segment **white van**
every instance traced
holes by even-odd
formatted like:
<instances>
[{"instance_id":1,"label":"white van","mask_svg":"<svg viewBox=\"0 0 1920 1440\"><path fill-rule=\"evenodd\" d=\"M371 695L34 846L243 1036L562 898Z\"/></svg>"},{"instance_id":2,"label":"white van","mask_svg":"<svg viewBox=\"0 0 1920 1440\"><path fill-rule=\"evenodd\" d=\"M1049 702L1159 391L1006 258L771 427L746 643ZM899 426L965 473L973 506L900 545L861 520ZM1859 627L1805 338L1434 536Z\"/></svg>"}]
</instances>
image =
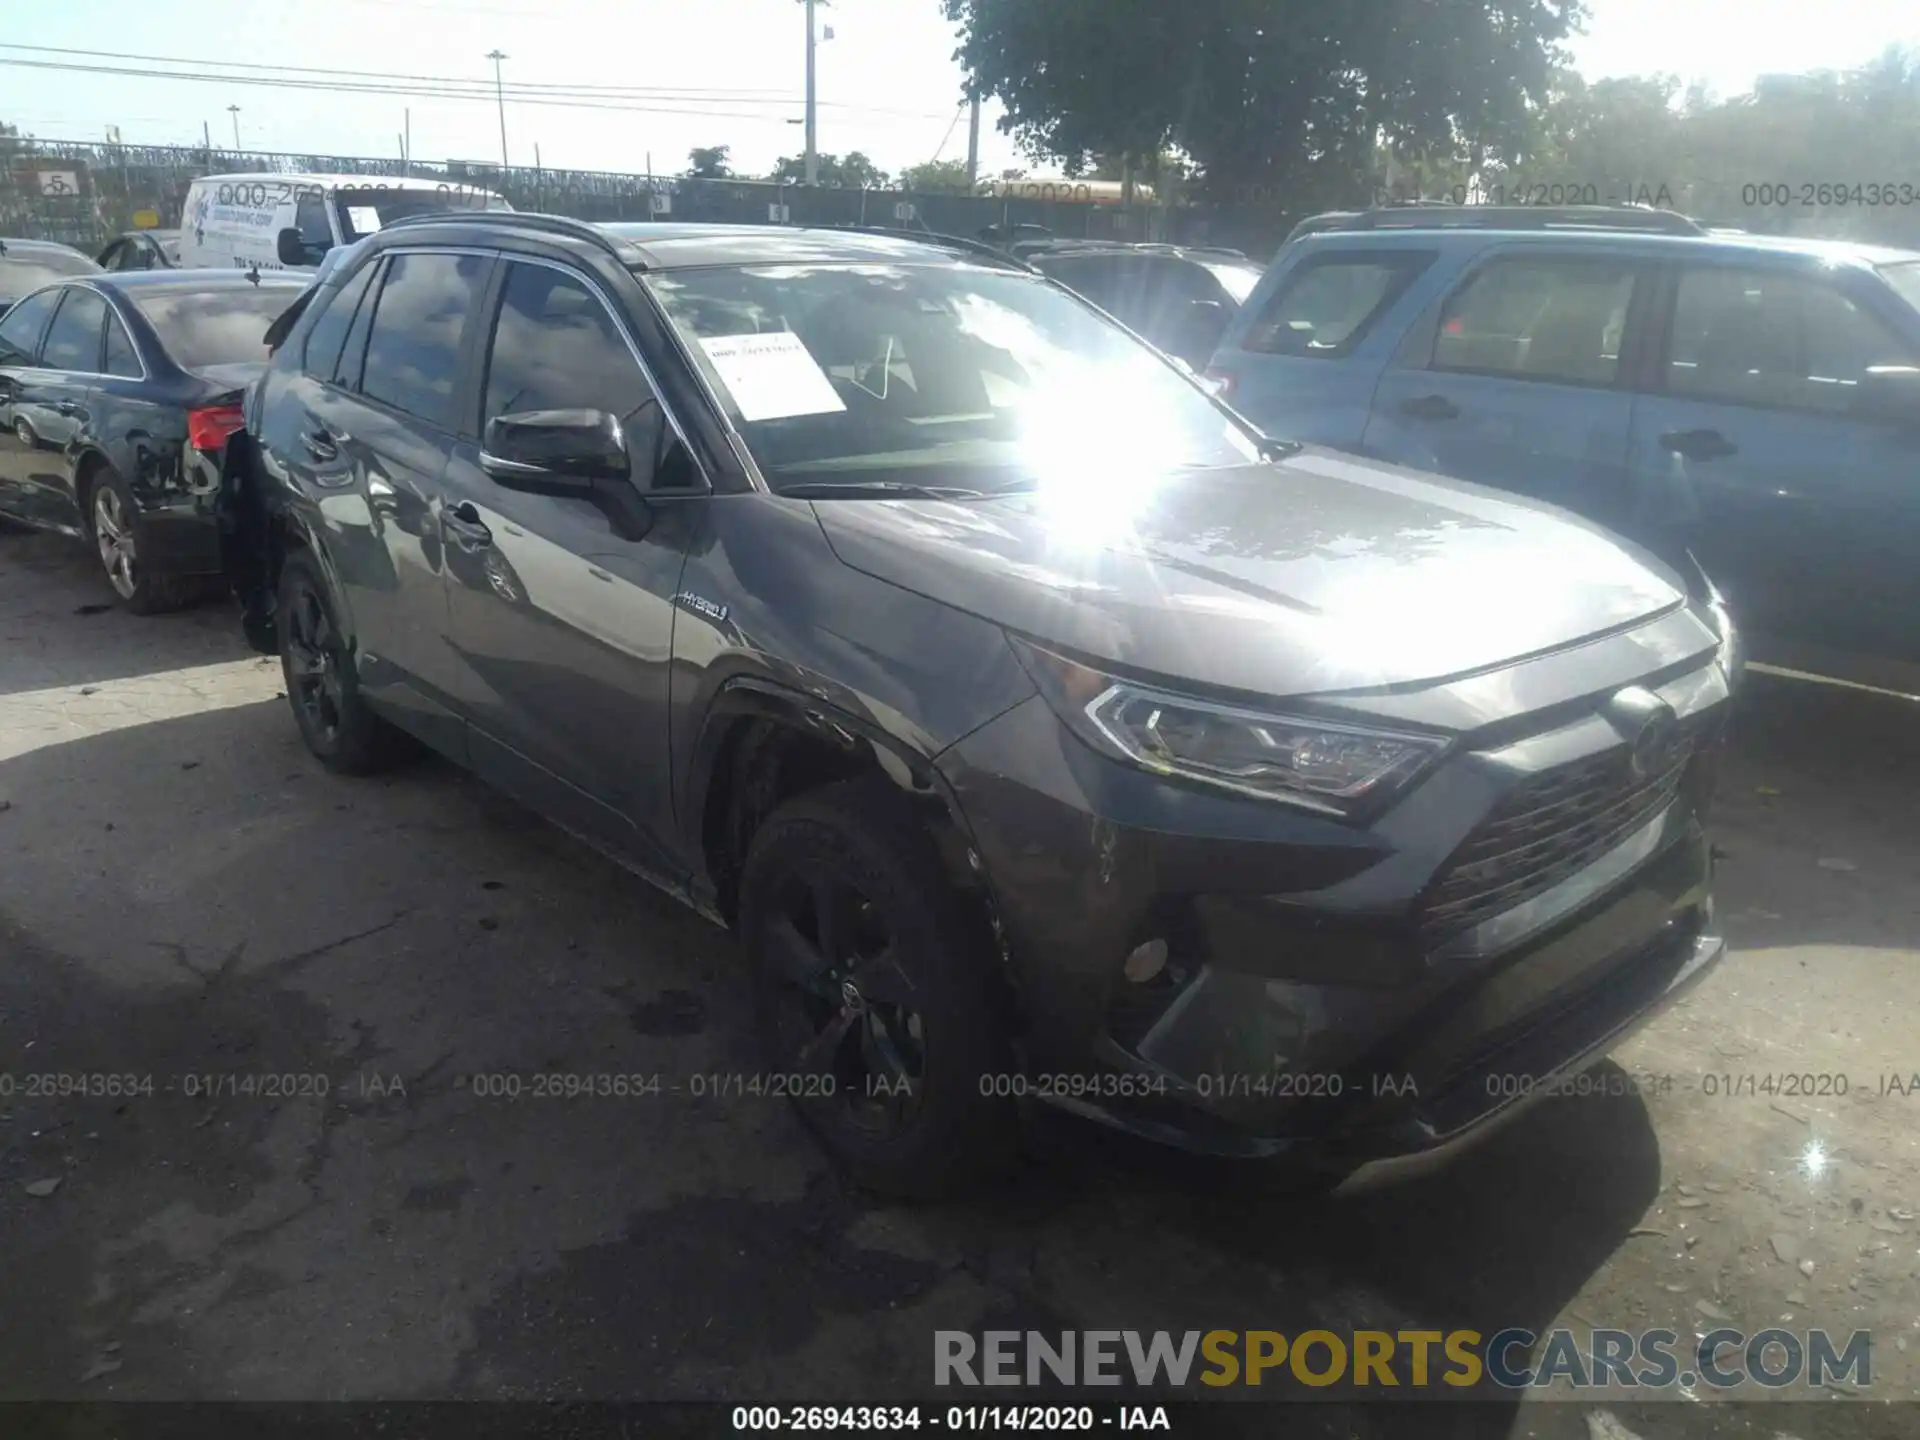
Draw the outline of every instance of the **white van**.
<instances>
[{"instance_id":1,"label":"white van","mask_svg":"<svg viewBox=\"0 0 1920 1440\"><path fill-rule=\"evenodd\" d=\"M363 175L299 175L259 173L205 176L191 182L183 212L179 265L183 268L315 269L329 250L364 237L403 217L446 209L512 209L500 196L457 182Z\"/></svg>"}]
</instances>

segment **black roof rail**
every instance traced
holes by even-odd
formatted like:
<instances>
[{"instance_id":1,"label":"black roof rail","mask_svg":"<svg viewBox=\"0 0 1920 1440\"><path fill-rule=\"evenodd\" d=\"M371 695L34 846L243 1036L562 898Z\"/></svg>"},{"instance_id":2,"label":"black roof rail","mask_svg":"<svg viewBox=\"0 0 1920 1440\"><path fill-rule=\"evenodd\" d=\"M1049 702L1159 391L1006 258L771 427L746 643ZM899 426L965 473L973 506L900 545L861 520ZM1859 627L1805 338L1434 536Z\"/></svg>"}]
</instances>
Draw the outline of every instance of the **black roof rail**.
<instances>
[{"instance_id":1,"label":"black roof rail","mask_svg":"<svg viewBox=\"0 0 1920 1440\"><path fill-rule=\"evenodd\" d=\"M939 248L955 249L1009 266L1031 271L1033 267L1008 251L986 241L926 230L860 224L854 223L822 227L840 231L908 239Z\"/></svg>"},{"instance_id":2,"label":"black roof rail","mask_svg":"<svg viewBox=\"0 0 1920 1440\"><path fill-rule=\"evenodd\" d=\"M1605 230L1692 236L1706 235L1708 229L1695 219L1675 211L1635 205L1484 206L1443 203L1409 203L1358 211L1329 212L1302 220L1287 237L1289 242L1303 235L1334 230L1347 231L1410 228L1467 228L1520 230L1559 229Z\"/></svg>"},{"instance_id":3,"label":"black roof rail","mask_svg":"<svg viewBox=\"0 0 1920 1440\"><path fill-rule=\"evenodd\" d=\"M448 210L425 212L403 216L383 226L383 230L438 223L480 223L485 225L538 231L583 240L606 251L624 265L638 264L637 248L589 222L566 217L536 212L497 210L470 210L451 206Z\"/></svg>"}]
</instances>

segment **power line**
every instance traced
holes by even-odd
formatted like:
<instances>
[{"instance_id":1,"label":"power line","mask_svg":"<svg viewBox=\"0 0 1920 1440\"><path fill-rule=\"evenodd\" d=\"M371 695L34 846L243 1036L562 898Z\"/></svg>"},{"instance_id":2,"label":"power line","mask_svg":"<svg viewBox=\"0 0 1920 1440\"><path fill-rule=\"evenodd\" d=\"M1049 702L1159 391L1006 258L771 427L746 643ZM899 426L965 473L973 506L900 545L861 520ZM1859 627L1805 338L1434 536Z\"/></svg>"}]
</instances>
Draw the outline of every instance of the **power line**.
<instances>
[{"instance_id":1,"label":"power line","mask_svg":"<svg viewBox=\"0 0 1920 1440\"><path fill-rule=\"evenodd\" d=\"M0 50L140 62L143 66L184 65L199 67L197 72L164 72L116 67L63 66L49 61L31 62L0 59L0 63L47 69L71 68L82 73L122 73L141 78L216 79L227 83L280 84L295 88L328 88L317 83L302 85L293 76L324 77L341 86L365 87L358 92L496 98L495 89L480 78L423 75L233 61L207 61L185 57L148 55L0 42ZM666 100L692 105L727 103L761 105L798 105L803 97L793 92L705 87L603 86L589 84L515 81L502 86L506 98L531 104L559 98ZM837 102L822 102L823 107L937 120L941 114ZM427 91L387 86L387 82L408 82L436 87ZM273 72L255 77L233 71Z\"/></svg>"},{"instance_id":2,"label":"power line","mask_svg":"<svg viewBox=\"0 0 1920 1440\"><path fill-rule=\"evenodd\" d=\"M130 67L93 66L58 62L23 60L0 56L0 66L52 71L269 88L493 103L497 99L491 86L465 91L441 90L328 81L213 74L194 74ZM786 124L785 118L777 114L634 104L615 104L575 99L510 95L516 104L575 109L739 119L771 124Z\"/></svg>"},{"instance_id":3,"label":"power line","mask_svg":"<svg viewBox=\"0 0 1920 1440\"><path fill-rule=\"evenodd\" d=\"M479 83L473 77L439 76L222 60L215 60L0 42L0 49L53 55L138 61L147 64L179 64L235 70L273 71L361 80L414 81L461 86ZM709 87L600 86L541 82L515 82L514 89L596 92L640 96L706 96L735 99L758 96L798 100L797 93L770 89L732 89Z\"/></svg>"}]
</instances>

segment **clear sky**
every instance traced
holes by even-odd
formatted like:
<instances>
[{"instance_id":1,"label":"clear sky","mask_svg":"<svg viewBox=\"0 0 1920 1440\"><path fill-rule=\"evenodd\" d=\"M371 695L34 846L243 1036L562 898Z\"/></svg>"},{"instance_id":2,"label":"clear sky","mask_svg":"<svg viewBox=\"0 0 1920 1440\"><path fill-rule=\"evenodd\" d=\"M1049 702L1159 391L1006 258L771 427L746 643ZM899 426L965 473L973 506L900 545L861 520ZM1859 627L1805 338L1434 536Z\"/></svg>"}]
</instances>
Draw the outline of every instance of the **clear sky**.
<instances>
[{"instance_id":1,"label":"clear sky","mask_svg":"<svg viewBox=\"0 0 1920 1440\"><path fill-rule=\"evenodd\" d=\"M799 153L805 22L798 0L217 0L0 0L0 59L137 67L141 61L29 53L7 45L37 45L167 58L144 68L183 70L180 59L458 78L483 87L493 79L487 50L504 50L507 83L654 91L649 96L596 94L610 109L577 109L507 100L507 141L512 161L560 167L631 170L678 171L693 145L729 144L742 171L764 171L779 155ZM205 124L230 143L237 104L241 140L249 148L395 156L408 107L415 157L497 159L501 137L492 96L468 99L269 88L253 85L61 72L0 65L0 117L46 138L97 139L114 124L129 142L195 143ZM1920 43L1920 9L1910 0L1833 0L1817 8L1758 0L1593 0L1588 34L1575 47L1576 63L1590 76L1668 71L1736 93L1761 72L1856 66L1892 43ZM821 150L862 150L891 172L934 157L965 158L953 34L936 0L835 0L818 13L834 37L818 46ZM1026 162L993 127L990 106L982 144L983 172Z\"/></svg>"}]
</instances>

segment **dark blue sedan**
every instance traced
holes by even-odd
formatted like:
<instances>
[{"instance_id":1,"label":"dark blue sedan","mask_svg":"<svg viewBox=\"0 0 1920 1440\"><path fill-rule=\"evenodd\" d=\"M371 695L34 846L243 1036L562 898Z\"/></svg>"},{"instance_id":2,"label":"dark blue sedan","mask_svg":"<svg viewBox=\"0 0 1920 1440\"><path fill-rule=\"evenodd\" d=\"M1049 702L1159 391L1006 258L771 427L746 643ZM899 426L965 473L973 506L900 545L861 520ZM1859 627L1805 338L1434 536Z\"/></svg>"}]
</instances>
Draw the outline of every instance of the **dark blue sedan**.
<instances>
[{"instance_id":1,"label":"dark blue sedan","mask_svg":"<svg viewBox=\"0 0 1920 1440\"><path fill-rule=\"evenodd\" d=\"M243 389L265 367L267 327L302 293L303 279L234 271L158 271L84 275L47 285L20 299L0 321L0 517L76 536L95 547L109 582L130 610L147 614L179 606L223 569L216 507L222 456L229 436L240 427Z\"/></svg>"}]
</instances>

